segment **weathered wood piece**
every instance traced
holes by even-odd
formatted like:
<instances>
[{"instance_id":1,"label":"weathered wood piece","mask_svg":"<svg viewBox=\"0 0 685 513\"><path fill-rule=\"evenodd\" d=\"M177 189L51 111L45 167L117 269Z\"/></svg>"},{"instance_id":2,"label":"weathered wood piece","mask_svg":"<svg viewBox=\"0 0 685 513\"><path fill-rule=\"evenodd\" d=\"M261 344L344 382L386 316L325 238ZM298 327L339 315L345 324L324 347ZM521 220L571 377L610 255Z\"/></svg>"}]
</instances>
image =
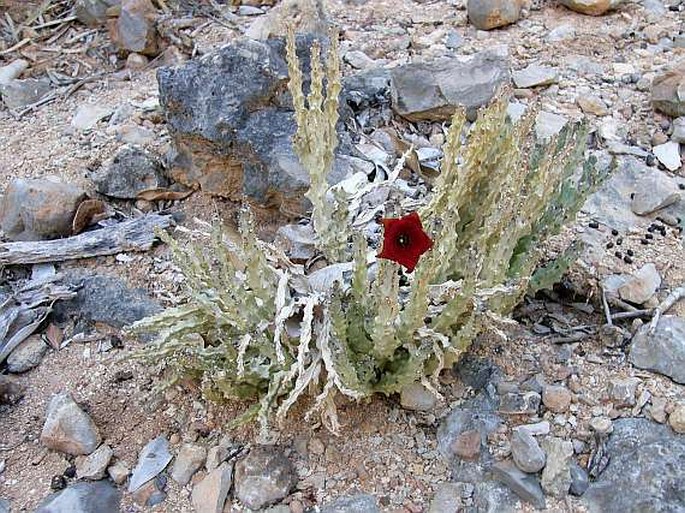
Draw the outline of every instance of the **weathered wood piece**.
<instances>
[{"instance_id":1,"label":"weathered wood piece","mask_svg":"<svg viewBox=\"0 0 685 513\"><path fill-rule=\"evenodd\" d=\"M154 214L150 214L138 218L125 221L119 224L66 238L47 241L25 242L13 242L0 244L0 265L29 264L63 261L67 260L109 255L129 251L145 251L151 248L156 238L155 229L165 229L172 224L172 217Z\"/></svg>"}]
</instances>

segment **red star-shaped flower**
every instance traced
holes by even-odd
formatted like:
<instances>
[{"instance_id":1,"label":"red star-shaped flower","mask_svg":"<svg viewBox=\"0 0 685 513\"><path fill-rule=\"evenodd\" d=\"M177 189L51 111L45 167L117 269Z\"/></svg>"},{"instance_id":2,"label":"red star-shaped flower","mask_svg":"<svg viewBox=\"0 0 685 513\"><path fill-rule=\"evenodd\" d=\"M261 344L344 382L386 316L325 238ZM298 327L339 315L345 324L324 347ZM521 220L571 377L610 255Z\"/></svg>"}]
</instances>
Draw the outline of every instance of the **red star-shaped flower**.
<instances>
[{"instance_id":1,"label":"red star-shaped flower","mask_svg":"<svg viewBox=\"0 0 685 513\"><path fill-rule=\"evenodd\" d=\"M422 254L432 248L433 242L423 229L419 216L415 211L405 216L397 219L380 219L385 229L382 251L376 256L394 261L406 267L408 272L412 272Z\"/></svg>"}]
</instances>

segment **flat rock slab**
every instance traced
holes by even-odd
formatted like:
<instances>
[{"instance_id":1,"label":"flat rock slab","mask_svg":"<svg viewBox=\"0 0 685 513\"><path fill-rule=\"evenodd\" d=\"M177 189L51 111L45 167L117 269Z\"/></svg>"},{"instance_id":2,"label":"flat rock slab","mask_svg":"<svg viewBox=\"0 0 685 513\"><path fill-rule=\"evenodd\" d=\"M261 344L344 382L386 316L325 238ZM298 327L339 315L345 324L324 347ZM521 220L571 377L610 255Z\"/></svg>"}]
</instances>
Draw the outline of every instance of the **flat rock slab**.
<instances>
[{"instance_id":1,"label":"flat rock slab","mask_svg":"<svg viewBox=\"0 0 685 513\"><path fill-rule=\"evenodd\" d=\"M528 88L553 84L558 81L558 73L556 68L536 64L532 64L521 70L512 73L512 77L515 85L519 88Z\"/></svg>"},{"instance_id":2,"label":"flat rock slab","mask_svg":"<svg viewBox=\"0 0 685 513\"><path fill-rule=\"evenodd\" d=\"M613 432L610 436L607 446L610 462L598 479L592 483L581 499L591 513L673 513L683 511L685 494L685 479L683 479L683 461L685 461L685 436L674 433L669 427L644 419L631 418L615 420Z\"/></svg>"},{"instance_id":3,"label":"flat rock slab","mask_svg":"<svg viewBox=\"0 0 685 513\"><path fill-rule=\"evenodd\" d=\"M499 87L510 81L507 58L490 52L481 52L467 59L451 58L428 62L411 63L391 69L393 108L397 114L411 121L440 121L449 119L459 105L473 112L490 101Z\"/></svg>"},{"instance_id":4,"label":"flat rock slab","mask_svg":"<svg viewBox=\"0 0 685 513\"><path fill-rule=\"evenodd\" d=\"M78 482L71 485L62 491L47 498L34 513L120 513L120 494L117 490L108 480L90 482Z\"/></svg>"},{"instance_id":5,"label":"flat rock slab","mask_svg":"<svg viewBox=\"0 0 685 513\"><path fill-rule=\"evenodd\" d=\"M634 337L630 347L629 361L636 367L660 373L669 377L678 383L685 384L685 318L674 316L662 316L653 335L649 330L649 324L643 325Z\"/></svg>"},{"instance_id":6,"label":"flat rock slab","mask_svg":"<svg viewBox=\"0 0 685 513\"><path fill-rule=\"evenodd\" d=\"M164 436L160 436L150 441L141 451L137 464L132 473L129 483L128 492L135 492L146 483L154 478L163 471L172 460L172 456L169 451L169 442Z\"/></svg>"},{"instance_id":7,"label":"flat rock slab","mask_svg":"<svg viewBox=\"0 0 685 513\"><path fill-rule=\"evenodd\" d=\"M321 513L380 513L380 510L377 499L373 496L365 494L360 494L352 496L339 498L321 507Z\"/></svg>"}]
</instances>

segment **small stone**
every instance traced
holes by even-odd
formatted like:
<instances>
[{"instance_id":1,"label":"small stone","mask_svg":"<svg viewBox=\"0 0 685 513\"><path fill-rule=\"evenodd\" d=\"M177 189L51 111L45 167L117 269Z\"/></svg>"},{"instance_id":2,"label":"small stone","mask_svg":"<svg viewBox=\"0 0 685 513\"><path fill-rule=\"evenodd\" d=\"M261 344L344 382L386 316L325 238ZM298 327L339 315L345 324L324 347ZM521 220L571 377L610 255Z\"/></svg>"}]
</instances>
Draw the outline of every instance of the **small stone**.
<instances>
[{"instance_id":1,"label":"small stone","mask_svg":"<svg viewBox=\"0 0 685 513\"><path fill-rule=\"evenodd\" d=\"M521 70L512 73L512 77L516 87L523 88L530 88L540 86L549 85L557 82L558 78L558 73L556 68L534 64L532 64Z\"/></svg>"},{"instance_id":2,"label":"small stone","mask_svg":"<svg viewBox=\"0 0 685 513\"><path fill-rule=\"evenodd\" d=\"M641 381L639 378L627 378L625 379L612 379L609 384L609 396L615 407L619 408L630 407L634 406L636 403L636 395L637 387Z\"/></svg>"},{"instance_id":3,"label":"small stone","mask_svg":"<svg viewBox=\"0 0 685 513\"><path fill-rule=\"evenodd\" d=\"M445 45L447 49L455 50L462 46L464 42L464 38L455 30L450 30L447 34L445 41Z\"/></svg>"},{"instance_id":4,"label":"small stone","mask_svg":"<svg viewBox=\"0 0 685 513\"><path fill-rule=\"evenodd\" d=\"M551 437L543 440L543 447L547 454L546 464L542 472L541 483L543 490L548 494L558 498L562 498L568 494L572 482L570 469L571 459L573 455L573 444L569 441L564 440L556 437Z\"/></svg>"},{"instance_id":5,"label":"small stone","mask_svg":"<svg viewBox=\"0 0 685 513\"><path fill-rule=\"evenodd\" d=\"M576 31L574 26L569 24L563 24L551 30L545 38L545 42L557 42L565 40L574 38L576 35Z\"/></svg>"},{"instance_id":6,"label":"small stone","mask_svg":"<svg viewBox=\"0 0 685 513\"><path fill-rule=\"evenodd\" d=\"M609 114L609 111L606 105L602 99L594 95L583 95L578 97L577 102L582 111L587 114L592 114L598 116L605 116Z\"/></svg>"},{"instance_id":7,"label":"small stone","mask_svg":"<svg viewBox=\"0 0 685 513\"><path fill-rule=\"evenodd\" d=\"M137 53L133 52L127 57L126 64L126 68L132 70L137 71L145 69L149 64L149 59L144 55Z\"/></svg>"},{"instance_id":8,"label":"small stone","mask_svg":"<svg viewBox=\"0 0 685 513\"><path fill-rule=\"evenodd\" d=\"M60 393L53 396L48 406L46 414L46 420L41 433L41 441L47 448L73 455L90 454L97 448L101 440L96 426L90 418L76 403L68 393Z\"/></svg>"},{"instance_id":9,"label":"small stone","mask_svg":"<svg viewBox=\"0 0 685 513\"><path fill-rule=\"evenodd\" d=\"M141 486L132 493L132 497L135 503L143 507L151 507L161 503L166 497L164 490L166 483L166 478L162 476L157 476Z\"/></svg>"},{"instance_id":10,"label":"small stone","mask_svg":"<svg viewBox=\"0 0 685 513\"><path fill-rule=\"evenodd\" d=\"M0 67L0 86L9 84L12 81L20 76L29 66L28 60L20 59L15 59L7 65Z\"/></svg>"},{"instance_id":11,"label":"small stone","mask_svg":"<svg viewBox=\"0 0 685 513\"><path fill-rule=\"evenodd\" d=\"M579 497L583 495L589 486L589 477L586 471L576 462L572 462L570 467L571 479L570 494Z\"/></svg>"},{"instance_id":12,"label":"small stone","mask_svg":"<svg viewBox=\"0 0 685 513\"><path fill-rule=\"evenodd\" d=\"M259 446L252 449L248 455L236 464L235 471L235 496L245 505L251 509L257 510L285 498L295 486L297 479L292 463L288 460L280 449L272 446Z\"/></svg>"},{"instance_id":13,"label":"small stone","mask_svg":"<svg viewBox=\"0 0 685 513\"><path fill-rule=\"evenodd\" d=\"M439 483L436 489L435 494L432 499L427 513L458 513L463 510L464 504L462 500L462 488L459 484L450 482Z\"/></svg>"},{"instance_id":14,"label":"small stone","mask_svg":"<svg viewBox=\"0 0 685 513\"><path fill-rule=\"evenodd\" d=\"M519 0L468 0L467 5L468 18L470 23L480 30L489 30L514 23L519 19L523 2Z\"/></svg>"},{"instance_id":15,"label":"small stone","mask_svg":"<svg viewBox=\"0 0 685 513\"><path fill-rule=\"evenodd\" d=\"M655 109L665 113L674 118L682 116L685 116L685 94L682 93L685 88L685 63L681 63L673 67L668 69L663 73L654 78L652 82L652 104Z\"/></svg>"},{"instance_id":16,"label":"small stone","mask_svg":"<svg viewBox=\"0 0 685 513\"><path fill-rule=\"evenodd\" d=\"M590 420L589 425L590 429L598 434L602 435L610 433L613 431L613 422L607 417L600 416L602 417L594 417Z\"/></svg>"},{"instance_id":17,"label":"small stone","mask_svg":"<svg viewBox=\"0 0 685 513\"><path fill-rule=\"evenodd\" d=\"M17 110L35 103L52 90L51 81L44 79L16 79L8 81L6 84L0 84L0 96L5 104L8 108Z\"/></svg>"},{"instance_id":18,"label":"small stone","mask_svg":"<svg viewBox=\"0 0 685 513\"><path fill-rule=\"evenodd\" d=\"M339 498L321 507L320 513L380 513L380 509L376 498L370 495L364 494L359 494L351 496Z\"/></svg>"},{"instance_id":19,"label":"small stone","mask_svg":"<svg viewBox=\"0 0 685 513\"><path fill-rule=\"evenodd\" d=\"M108 18L107 11L112 7L119 4L121 0L76 0L74 8L74 13L79 21L89 26L95 27L106 22Z\"/></svg>"},{"instance_id":20,"label":"small stone","mask_svg":"<svg viewBox=\"0 0 685 513\"><path fill-rule=\"evenodd\" d=\"M618 292L621 299L628 302L640 305L648 301L654 295L661 285L661 276L653 263L648 263L634 273L630 279L618 288Z\"/></svg>"},{"instance_id":21,"label":"small stone","mask_svg":"<svg viewBox=\"0 0 685 513\"><path fill-rule=\"evenodd\" d=\"M83 104L78 107L74 116L71 121L71 125L78 130L85 131L92 130L97 124L101 120L108 118L113 113L113 109L104 105L92 104Z\"/></svg>"},{"instance_id":22,"label":"small stone","mask_svg":"<svg viewBox=\"0 0 685 513\"><path fill-rule=\"evenodd\" d=\"M343 59L351 66L356 69L364 69L374 67L376 62L363 52L357 50L353 50L346 53Z\"/></svg>"},{"instance_id":23,"label":"small stone","mask_svg":"<svg viewBox=\"0 0 685 513\"><path fill-rule=\"evenodd\" d=\"M259 7L247 5L240 5L237 12L237 16L257 16L265 14L265 11Z\"/></svg>"},{"instance_id":24,"label":"small stone","mask_svg":"<svg viewBox=\"0 0 685 513\"><path fill-rule=\"evenodd\" d=\"M191 500L196 513L221 513L223 510L230 487L231 488L233 472L233 465L225 461L208 474L204 479L194 486L191 496Z\"/></svg>"},{"instance_id":25,"label":"small stone","mask_svg":"<svg viewBox=\"0 0 685 513\"><path fill-rule=\"evenodd\" d=\"M550 430L550 423L545 420L537 423L518 426L514 429L524 431L533 436L544 435L549 434Z\"/></svg>"},{"instance_id":26,"label":"small stone","mask_svg":"<svg viewBox=\"0 0 685 513\"><path fill-rule=\"evenodd\" d=\"M673 132L671 136L671 140L676 143L685 144L685 115L684 117L680 117L673 120Z\"/></svg>"},{"instance_id":27,"label":"small stone","mask_svg":"<svg viewBox=\"0 0 685 513\"><path fill-rule=\"evenodd\" d=\"M543 404L551 411L557 413L562 413L567 411L571 403L572 395L570 391L564 386L549 385L544 387L542 398Z\"/></svg>"},{"instance_id":28,"label":"small stone","mask_svg":"<svg viewBox=\"0 0 685 513\"><path fill-rule=\"evenodd\" d=\"M17 382L16 380L5 375L0 374L0 405L7 404L14 404L22 398L24 394L24 387Z\"/></svg>"},{"instance_id":29,"label":"small stone","mask_svg":"<svg viewBox=\"0 0 685 513\"><path fill-rule=\"evenodd\" d=\"M509 392L501 395L500 400L500 405L499 409L502 413L519 415L520 414L533 415L537 414L541 400L540 394L533 392Z\"/></svg>"},{"instance_id":30,"label":"small stone","mask_svg":"<svg viewBox=\"0 0 685 513\"><path fill-rule=\"evenodd\" d=\"M171 461L172 456L169 452L169 445L166 437L160 436L150 441L140 452L138 462L136 466L133 470L129 484L128 491L133 493L164 470Z\"/></svg>"},{"instance_id":31,"label":"small stone","mask_svg":"<svg viewBox=\"0 0 685 513\"><path fill-rule=\"evenodd\" d=\"M9 185L0 201L0 227L8 238L15 241L29 241L55 238L71 234L73 218L79 205L85 198L85 192L80 188L73 185L44 179L31 180L21 179L15 179Z\"/></svg>"},{"instance_id":32,"label":"small stone","mask_svg":"<svg viewBox=\"0 0 685 513\"><path fill-rule=\"evenodd\" d=\"M7 358L7 370L12 373L20 373L25 372L39 365L48 349L48 345L43 342L41 335L32 335L17 346L10 354Z\"/></svg>"},{"instance_id":33,"label":"small stone","mask_svg":"<svg viewBox=\"0 0 685 513\"><path fill-rule=\"evenodd\" d=\"M481 448L481 434L476 430L469 430L461 433L457 436L451 446L452 452L461 459L468 460L477 460L480 454Z\"/></svg>"},{"instance_id":34,"label":"small stone","mask_svg":"<svg viewBox=\"0 0 685 513\"><path fill-rule=\"evenodd\" d=\"M131 146L144 146L149 144L155 140L155 133L151 130L132 123L127 123L117 128L116 131L117 139Z\"/></svg>"},{"instance_id":35,"label":"small stone","mask_svg":"<svg viewBox=\"0 0 685 513\"><path fill-rule=\"evenodd\" d=\"M104 165L97 171L91 175L97 191L102 194L112 197L123 199L135 199L138 193L144 190L168 186L168 181L164 175L160 161L147 151L133 147L125 147L114 156L111 162Z\"/></svg>"},{"instance_id":36,"label":"small stone","mask_svg":"<svg viewBox=\"0 0 685 513\"><path fill-rule=\"evenodd\" d=\"M569 121L567 117L544 111L540 111L537 116L535 126L536 137L540 141L544 141L548 140L559 133Z\"/></svg>"},{"instance_id":37,"label":"small stone","mask_svg":"<svg viewBox=\"0 0 685 513\"><path fill-rule=\"evenodd\" d=\"M544 467L546 458L544 451L542 450L533 436L524 430L517 429L513 431L510 443L513 459L518 468L527 473L536 473Z\"/></svg>"},{"instance_id":38,"label":"small stone","mask_svg":"<svg viewBox=\"0 0 685 513\"><path fill-rule=\"evenodd\" d=\"M437 402L437 397L419 382L415 382L401 389L400 398L400 403L403 408L413 411L428 411L433 410Z\"/></svg>"},{"instance_id":39,"label":"small stone","mask_svg":"<svg viewBox=\"0 0 685 513\"><path fill-rule=\"evenodd\" d=\"M170 474L171 478L184 487L190 480L195 472L200 469L205 462L207 457L207 450L202 446L194 444L184 444L181 449L175 461Z\"/></svg>"},{"instance_id":40,"label":"small stone","mask_svg":"<svg viewBox=\"0 0 685 513\"><path fill-rule=\"evenodd\" d=\"M681 434L685 434L685 405L681 404L674 409L669 416L668 422L672 429L677 433Z\"/></svg>"},{"instance_id":41,"label":"small stone","mask_svg":"<svg viewBox=\"0 0 685 513\"><path fill-rule=\"evenodd\" d=\"M157 32L155 26L157 15L156 9L150 0L122 0L121 7L121 12L117 20L114 40L121 49L146 55L156 55L159 50Z\"/></svg>"},{"instance_id":42,"label":"small stone","mask_svg":"<svg viewBox=\"0 0 685 513\"><path fill-rule=\"evenodd\" d=\"M219 444L210 448L207 453L206 464L205 463L206 469L210 472L216 468L222 463L228 459L232 445L232 440L226 436L220 440Z\"/></svg>"},{"instance_id":43,"label":"small stone","mask_svg":"<svg viewBox=\"0 0 685 513\"><path fill-rule=\"evenodd\" d=\"M661 424L665 423L667 418L666 409L667 402L665 398L661 397L654 397L654 395L651 399L651 404L648 410L649 414L653 420Z\"/></svg>"},{"instance_id":44,"label":"small stone","mask_svg":"<svg viewBox=\"0 0 685 513\"><path fill-rule=\"evenodd\" d=\"M679 144L676 142L670 141L653 147L652 151L656 158L670 171L676 171L681 168L682 162L680 156Z\"/></svg>"},{"instance_id":45,"label":"small stone","mask_svg":"<svg viewBox=\"0 0 685 513\"><path fill-rule=\"evenodd\" d=\"M624 0L561 0L561 3L565 6L577 12L584 14L595 16L601 15L612 9L615 9Z\"/></svg>"},{"instance_id":46,"label":"small stone","mask_svg":"<svg viewBox=\"0 0 685 513\"><path fill-rule=\"evenodd\" d=\"M106 444L102 444L101 446L82 461L80 465L77 464L76 475L78 479L83 479L96 481L104 478L107 467L113 455L112 449Z\"/></svg>"},{"instance_id":47,"label":"small stone","mask_svg":"<svg viewBox=\"0 0 685 513\"><path fill-rule=\"evenodd\" d=\"M493 465L492 470L494 478L507 486L519 497L523 500L532 504L539 509L545 509L545 498L538 478L534 475L524 473L509 462L498 462Z\"/></svg>"},{"instance_id":48,"label":"small stone","mask_svg":"<svg viewBox=\"0 0 685 513\"><path fill-rule=\"evenodd\" d=\"M0 498L0 513L10 513L11 511L11 505L8 499Z\"/></svg>"},{"instance_id":49,"label":"small stone","mask_svg":"<svg viewBox=\"0 0 685 513\"><path fill-rule=\"evenodd\" d=\"M74 483L58 493L52 494L39 505L35 513L114 513L120 512L120 494L114 486L106 480L92 482L82 481Z\"/></svg>"},{"instance_id":50,"label":"small stone","mask_svg":"<svg viewBox=\"0 0 685 513\"><path fill-rule=\"evenodd\" d=\"M130 467L124 462L120 460L116 462L107 469L108 474L112 480L115 484L119 485L124 484L130 473Z\"/></svg>"}]
</instances>

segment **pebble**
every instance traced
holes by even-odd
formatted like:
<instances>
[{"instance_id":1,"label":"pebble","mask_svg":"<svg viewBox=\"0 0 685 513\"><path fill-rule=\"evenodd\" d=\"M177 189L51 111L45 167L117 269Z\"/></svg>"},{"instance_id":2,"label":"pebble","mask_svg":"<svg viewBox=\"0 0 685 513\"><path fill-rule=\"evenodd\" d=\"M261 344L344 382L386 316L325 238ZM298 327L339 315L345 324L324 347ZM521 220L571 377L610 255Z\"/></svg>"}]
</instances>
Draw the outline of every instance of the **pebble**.
<instances>
[{"instance_id":1,"label":"pebble","mask_svg":"<svg viewBox=\"0 0 685 513\"><path fill-rule=\"evenodd\" d=\"M126 68L130 70L137 71L145 69L149 64L149 59L144 55L135 52L131 52L128 56L126 60Z\"/></svg>"},{"instance_id":2,"label":"pebble","mask_svg":"<svg viewBox=\"0 0 685 513\"><path fill-rule=\"evenodd\" d=\"M568 118L564 116L544 111L540 111L536 119L535 130L538 141L546 141L559 133L568 122Z\"/></svg>"},{"instance_id":3,"label":"pebble","mask_svg":"<svg viewBox=\"0 0 685 513\"><path fill-rule=\"evenodd\" d=\"M540 471L545 465L545 454L534 437L525 430L517 429L513 431L510 442L513 459L518 468L527 473L534 473Z\"/></svg>"},{"instance_id":4,"label":"pebble","mask_svg":"<svg viewBox=\"0 0 685 513\"><path fill-rule=\"evenodd\" d=\"M20 76L29 66L28 60L20 59L15 59L7 65L0 67L0 86L9 84L12 81Z\"/></svg>"},{"instance_id":5,"label":"pebble","mask_svg":"<svg viewBox=\"0 0 685 513\"><path fill-rule=\"evenodd\" d=\"M651 399L651 404L648 409L648 413L653 420L661 424L665 423L667 419L666 408L667 402L665 398L661 397L654 397L654 395Z\"/></svg>"},{"instance_id":6,"label":"pebble","mask_svg":"<svg viewBox=\"0 0 685 513\"><path fill-rule=\"evenodd\" d=\"M35 103L52 90L52 86L50 81L46 79L32 79L16 79L8 81L6 84L0 84L0 96L5 104L8 108L17 110Z\"/></svg>"},{"instance_id":7,"label":"pebble","mask_svg":"<svg viewBox=\"0 0 685 513\"><path fill-rule=\"evenodd\" d=\"M582 111L587 114L592 114L598 116L605 116L609 114L609 111L604 101L600 98L594 95L584 95L578 97L577 102Z\"/></svg>"},{"instance_id":8,"label":"pebble","mask_svg":"<svg viewBox=\"0 0 685 513\"><path fill-rule=\"evenodd\" d=\"M644 325L633 338L630 348L629 357L630 362L636 367L657 372L666 375L678 383L685 384L685 319L678 316L667 315L661 317L654 332L650 332L649 324Z\"/></svg>"},{"instance_id":9,"label":"pebble","mask_svg":"<svg viewBox=\"0 0 685 513\"><path fill-rule=\"evenodd\" d=\"M521 70L512 72L512 78L517 88L529 88L553 84L558 81L558 73L556 68L536 64L532 64Z\"/></svg>"},{"instance_id":10,"label":"pebble","mask_svg":"<svg viewBox=\"0 0 685 513\"><path fill-rule=\"evenodd\" d=\"M120 485L124 483L128 477L130 473L130 467L123 461L119 460L112 465L106 470L108 474L114 483Z\"/></svg>"},{"instance_id":11,"label":"pebble","mask_svg":"<svg viewBox=\"0 0 685 513\"><path fill-rule=\"evenodd\" d=\"M136 147L124 147L108 162L89 176L95 185L95 189L100 193L112 197L122 199L135 199L140 192L149 189L162 188L168 186L169 182L164 173L160 160L150 152Z\"/></svg>"},{"instance_id":12,"label":"pebble","mask_svg":"<svg viewBox=\"0 0 685 513\"><path fill-rule=\"evenodd\" d=\"M117 139L127 144L134 146L144 146L149 144L155 140L155 134L153 131L135 124L128 123L117 127L116 132Z\"/></svg>"},{"instance_id":13,"label":"pebble","mask_svg":"<svg viewBox=\"0 0 685 513\"><path fill-rule=\"evenodd\" d=\"M533 436L546 435L550 433L550 423L546 420L545 420L532 424L521 425L516 427L515 430L519 430L524 431Z\"/></svg>"},{"instance_id":14,"label":"pebble","mask_svg":"<svg viewBox=\"0 0 685 513\"><path fill-rule=\"evenodd\" d=\"M685 144L685 117L678 117L673 122L673 132L671 136L671 140L676 143Z\"/></svg>"},{"instance_id":15,"label":"pebble","mask_svg":"<svg viewBox=\"0 0 685 513\"><path fill-rule=\"evenodd\" d=\"M377 499L373 496L366 494L358 494L353 496L341 497L322 506L319 513L380 513L380 510Z\"/></svg>"},{"instance_id":16,"label":"pebble","mask_svg":"<svg viewBox=\"0 0 685 513\"><path fill-rule=\"evenodd\" d=\"M570 466L571 481L570 490L569 489L570 494L579 497L583 495L589 486L589 477L587 471L575 462L572 462Z\"/></svg>"},{"instance_id":17,"label":"pebble","mask_svg":"<svg viewBox=\"0 0 685 513\"><path fill-rule=\"evenodd\" d=\"M161 435L147 443L144 448L140 451L138 462L132 473L128 487L128 491L132 494L163 471L171 461L172 457L169 451L169 444L166 438Z\"/></svg>"},{"instance_id":18,"label":"pebble","mask_svg":"<svg viewBox=\"0 0 685 513\"><path fill-rule=\"evenodd\" d=\"M223 462L215 469L208 474L204 479L194 486L191 496L191 501L197 513L222 513L230 487L231 488L233 472L233 465L227 462Z\"/></svg>"},{"instance_id":19,"label":"pebble","mask_svg":"<svg viewBox=\"0 0 685 513\"><path fill-rule=\"evenodd\" d=\"M274 503L286 497L294 487L297 481L295 470L292 464L278 447L272 446L257 446L252 449L248 456L236 463L235 470L235 496L245 505L251 509L256 510Z\"/></svg>"},{"instance_id":20,"label":"pebble","mask_svg":"<svg viewBox=\"0 0 685 513\"><path fill-rule=\"evenodd\" d=\"M609 384L609 396L615 407L619 408L628 407L633 407L636 403L636 395L637 387L641 382L639 378L626 378L624 379L612 379Z\"/></svg>"},{"instance_id":21,"label":"pebble","mask_svg":"<svg viewBox=\"0 0 685 513\"><path fill-rule=\"evenodd\" d=\"M453 454L464 460L477 460L479 457L481 449L481 434L476 430L468 430L458 434L451 446Z\"/></svg>"},{"instance_id":22,"label":"pebble","mask_svg":"<svg viewBox=\"0 0 685 513\"><path fill-rule=\"evenodd\" d=\"M170 473L170 477L182 486L185 486L191 479L193 475L198 470L204 465L207 457L207 450L202 446L195 444L184 444L181 448Z\"/></svg>"},{"instance_id":23,"label":"pebble","mask_svg":"<svg viewBox=\"0 0 685 513\"><path fill-rule=\"evenodd\" d=\"M679 144L673 141L670 141L653 147L652 151L656 158L670 171L676 171L681 168L682 163L680 155Z\"/></svg>"},{"instance_id":24,"label":"pebble","mask_svg":"<svg viewBox=\"0 0 685 513\"><path fill-rule=\"evenodd\" d=\"M437 397L419 382L415 382L401 389L400 398L400 403L403 408L413 411L428 411L433 410L437 402Z\"/></svg>"},{"instance_id":25,"label":"pebble","mask_svg":"<svg viewBox=\"0 0 685 513\"><path fill-rule=\"evenodd\" d=\"M618 288L618 292L621 299L628 302L639 305L646 303L654 295L661 285L661 276L653 263L648 263L635 272L625 283Z\"/></svg>"},{"instance_id":26,"label":"pebble","mask_svg":"<svg viewBox=\"0 0 685 513\"><path fill-rule=\"evenodd\" d=\"M674 409L669 416L668 422L672 429L677 433L681 434L685 434L685 405L681 404Z\"/></svg>"},{"instance_id":27,"label":"pebble","mask_svg":"<svg viewBox=\"0 0 685 513\"><path fill-rule=\"evenodd\" d=\"M78 479L83 479L96 481L104 478L108 466L113 454L112 449L106 444L102 444L99 448L76 464L76 475Z\"/></svg>"},{"instance_id":28,"label":"pebble","mask_svg":"<svg viewBox=\"0 0 685 513\"><path fill-rule=\"evenodd\" d=\"M23 373L39 365L44 356L49 349L48 345L43 342L41 335L32 335L21 343L11 352L6 361L7 365L7 370L11 373Z\"/></svg>"},{"instance_id":29,"label":"pebble","mask_svg":"<svg viewBox=\"0 0 685 513\"><path fill-rule=\"evenodd\" d=\"M523 500L532 504L539 509L543 509L546 507L544 494L539 481L535 475L525 473L518 469L511 462L504 461L495 463L492 467L493 477L507 486L519 497Z\"/></svg>"},{"instance_id":30,"label":"pebble","mask_svg":"<svg viewBox=\"0 0 685 513\"><path fill-rule=\"evenodd\" d=\"M590 429L596 433L602 435L611 433L613 430L613 422L608 417L600 416L598 417L594 417L590 420L589 425Z\"/></svg>"},{"instance_id":31,"label":"pebble","mask_svg":"<svg viewBox=\"0 0 685 513\"><path fill-rule=\"evenodd\" d=\"M562 498L568 494L572 481L570 467L574 451L572 442L556 437L551 437L543 440L542 446L547 454L546 464L542 472L541 481L541 485L544 491L548 494L558 498Z\"/></svg>"},{"instance_id":32,"label":"pebble","mask_svg":"<svg viewBox=\"0 0 685 513\"><path fill-rule=\"evenodd\" d=\"M551 411L557 413L562 413L568 410L571 403L572 395L570 391L565 386L548 385L544 387L542 397L543 404Z\"/></svg>"},{"instance_id":33,"label":"pebble","mask_svg":"<svg viewBox=\"0 0 685 513\"><path fill-rule=\"evenodd\" d=\"M48 406L46 414L46 420L41 433L41 441L47 448L72 455L90 454L97 448L101 440L98 430L91 418L76 404L70 394L63 392L53 396Z\"/></svg>"},{"instance_id":34,"label":"pebble","mask_svg":"<svg viewBox=\"0 0 685 513\"><path fill-rule=\"evenodd\" d=\"M162 475L159 475L145 483L132 493L132 497L135 503L143 507L152 507L163 502L166 497L166 493L164 491L166 484L166 477Z\"/></svg>"},{"instance_id":35,"label":"pebble","mask_svg":"<svg viewBox=\"0 0 685 513\"><path fill-rule=\"evenodd\" d=\"M343 59L351 66L356 69L366 69L375 66L375 61L363 52L357 50L353 50L346 53Z\"/></svg>"},{"instance_id":36,"label":"pebble","mask_svg":"<svg viewBox=\"0 0 685 513\"><path fill-rule=\"evenodd\" d=\"M557 42L569 39L575 38L576 34L575 26L568 24L563 24L558 26L551 30L545 38L545 42Z\"/></svg>"},{"instance_id":37,"label":"pebble","mask_svg":"<svg viewBox=\"0 0 685 513\"><path fill-rule=\"evenodd\" d=\"M92 130L96 126L98 122L109 117L113 113L113 109L105 105L87 104L83 104L78 107L75 114L72 119L71 126L79 130L84 131Z\"/></svg>"}]
</instances>

